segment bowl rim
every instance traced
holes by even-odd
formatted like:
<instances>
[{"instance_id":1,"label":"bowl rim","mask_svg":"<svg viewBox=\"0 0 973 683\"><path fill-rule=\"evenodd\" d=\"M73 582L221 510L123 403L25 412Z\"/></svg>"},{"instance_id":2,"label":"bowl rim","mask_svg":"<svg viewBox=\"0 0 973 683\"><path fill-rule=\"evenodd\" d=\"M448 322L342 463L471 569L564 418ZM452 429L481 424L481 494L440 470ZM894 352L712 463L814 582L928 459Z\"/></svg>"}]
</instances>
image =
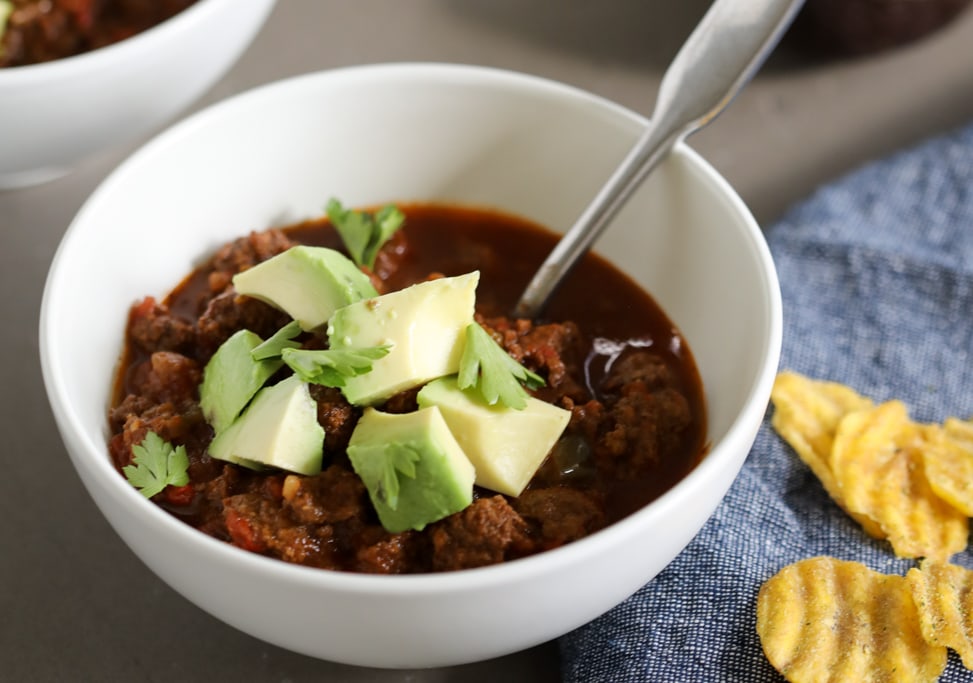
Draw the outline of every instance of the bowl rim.
<instances>
[{"instance_id":1,"label":"bowl rim","mask_svg":"<svg viewBox=\"0 0 973 683\"><path fill-rule=\"evenodd\" d=\"M679 142L672 153L683 158L730 208L759 263L765 295L763 306L769 327L759 355L764 360L746 390L746 398L719 442L712 444L703 460L664 494L641 509L584 538L535 555L490 566L440 573L397 575L374 575L326 570L302 566L248 552L207 535L177 519L141 495L118 474L78 414L65 401L55 343L58 337L49 330L57 324L51 304L60 286L59 269L91 213L129 169L150 160L156 153L229 109L248 106L250 100L272 96L276 89L302 88L302 83L321 79L380 78L391 73L436 80L463 78L465 82L502 84L506 87L524 88L592 105L644 127L648 119L630 109L584 89L544 77L495 67L436 62L397 62L356 65L299 74L251 88L208 106L153 136L106 176L76 214L64 234L51 263L42 296L39 331L40 357L44 384L55 417L64 436L74 440L74 447L64 444L73 461L77 457L92 459L86 469L105 481L104 490L159 532L176 535L200 552L214 554L223 561L297 585L325 587L348 593L427 595L447 593L523 580L581 563L586 558L616 544L619 537L635 537L646 518L658 515L681 502L698 480L723 467L733 455L727 452L742 440L749 445L764 414L779 360L782 336L782 308L780 288L770 250L757 223L740 196L714 168L684 142ZM731 486L739 472L739 465L725 487Z\"/></svg>"},{"instance_id":2,"label":"bowl rim","mask_svg":"<svg viewBox=\"0 0 973 683\"><path fill-rule=\"evenodd\" d=\"M238 0L198 0L193 4L163 21L123 40L82 53L44 62L12 67L0 68L0 88L28 84L32 86L41 85L53 80L69 79L86 72L95 72L110 67L112 63L121 62L126 63L142 54L151 53L159 45L177 33L191 30L197 25L206 23L211 16L237 4ZM277 0L246 0L251 3L258 2L265 4L268 9L275 4Z\"/></svg>"}]
</instances>

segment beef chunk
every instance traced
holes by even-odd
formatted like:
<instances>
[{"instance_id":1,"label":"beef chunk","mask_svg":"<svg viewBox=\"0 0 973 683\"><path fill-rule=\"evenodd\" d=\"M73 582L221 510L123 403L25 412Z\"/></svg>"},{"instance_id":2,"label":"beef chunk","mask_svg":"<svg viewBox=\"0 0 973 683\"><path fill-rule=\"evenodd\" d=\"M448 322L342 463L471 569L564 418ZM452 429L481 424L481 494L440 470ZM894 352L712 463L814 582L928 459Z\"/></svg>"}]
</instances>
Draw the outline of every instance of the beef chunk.
<instances>
[{"instance_id":1,"label":"beef chunk","mask_svg":"<svg viewBox=\"0 0 973 683\"><path fill-rule=\"evenodd\" d=\"M286 561L324 569L338 569L340 565L339 554L334 544L332 526L317 526L299 525L290 527L282 527L277 529L273 537L268 539L267 545L272 555Z\"/></svg>"},{"instance_id":2,"label":"beef chunk","mask_svg":"<svg viewBox=\"0 0 973 683\"><path fill-rule=\"evenodd\" d=\"M465 509L432 525L431 540L433 548L432 569L438 571L472 568L501 562L510 554L515 554L528 544L527 527L524 521L503 496L498 495L491 497L478 499Z\"/></svg>"},{"instance_id":3,"label":"beef chunk","mask_svg":"<svg viewBox=\"0 0 973 683\"><path fill-rule=\"evenodd\" d=\"M611 469L617 478L626 479L635 476L678 448L683 434L690 424L691 416L687 400L681 393L669 388L653 391L649 390L643 382L636 381L626 385L619 400L611 406L596 447L599 464Z\"/></svg>"},{"instance_id":4,"label":"beef chunk","mask_svg":"<svg viewBox=\"0 0 973 683\"><path fill-rule=\"evenodd\" d=\"M603 390L607 392L618 392L627 384L635 381L639 381L652 390L672 385L674 378L670 369L657 354L646 351L635 351L622 355L612 366L602 385Z\"/></svg>"},{"instance_id":5,"label":"beef chunk","mask_svg":"<svg viewBox=\"0 0 973 683\"><path fill-rule=\"evenodd\" d=\"M156 403L169 402L177 403L195 400L198 396L198 386L202 378L202 370L197 362L180 354L163 351L152 353L149 359L133 367L127 378L127 385L132 393Z\"/></svg>"},{"instance_id":6,"label":"beef chunk","mask_svg":"<svg viewBox=\"0 0 973 683\"><path fill-rule=\"evenodd\" d=\"M147 297L131 308L128 328L129 340L135 347L147 353L162 351L187 352L195 344L195 332L191 322L179 318L172 314L168 308L151 297Z\"/></svg>"},{"instance_id":7,"label":"beef chunk","mask_svg":"<svg viewBox=\"0 0 973 683\"><path fill-rule=\"evenodd\" d=\"M603 527L606 522L603 502L596 497L576 489L564 487L552 487L526 490L513 504L518 512L535 530L544 549L560 546L586 536Z\"/></svg>"},{"instance_id":8,"label":"beef chunk","mask_svg":"<svg viewBox=\"0 0 973 683\"><path fill-rule=\"evenodd\" d=\"M223 500L224 518L228 535L234 544L248 551L262 553L269 550L275 545L278 532L281 528L291 525L285 514L279 501L270 500L257 491L232 495Z\"/></svg>"},{"instance_id":9,"label":"beef chunk","mask_svg":"<svg viewBox=\"0 0 973 683\"><path fill-rule=\"evenodd\" d=\"M531 320L495 317L487 319L480 318L479 321L492 336L514 359L546 379L547 387L542 390L544 399L553 402L564 396L569 396L581 401L587 394L575 378L580 377L579 364L582 354L583 339L576 325L570 322L535 325Z\"/></svg>"},{"instance_id":10,"label":"beef chunk","mask_svg":"<svg viewBox=\"0 0 973 683\"><path fill-rule=\"evenodd\" d=\"M291 320L288 315L266 303L250 297L238 295L232 287L211 299L197 322L199 341L204 357L210 357L222 343L240 329L247 329L264 338L268 338Z\"/></svg>"},{"instance_id":11,"label":"beef chunk","mask_svg":"<svg viewBox=\"0 0 973 683\"><path fill-rule=\"evenodd\" d=\"M109 412L109 421L114 435L110 441L110 452L117 467L121 468L131 463L132 447L142 442L150 430L169 443L185 445L191 462L198 462L202 457L203 445L209 438L210 430L195 399L200 372L197 363L183 356L169 352L156 352L148 359L133 368L128 382L131 392Z\"/></svg>"},{"instance_id":12,"label":"beef chunk","mask_svg":"<svg viewBox=\"0 0 973 683\"><path fill-rule=\"evenodd\" d=\"M353 431L361 414L359 409L348 403L339 389L313 384L310 388L311 397L317 402L317 418L319 423L325 431L325 451L332 454L341 453L345 451Z\"/></svg>"},{"instance_id":13,"label":"beef chunk","mask_svg":"<svg viewBox=\"0 0 973 683\"><path fill-rule=\"evenodd\" d=\"M418 403L417 396L422 387L417 387L403 391L390 397L382 407L383 411L391 413L408 413L418 410Z\"/></svg>"},{"instance_id":14,"label":"beef chunk","mask_svg":"<svg viewBox=\"0 0 973 683\"><path fill-rule=\"evenodd\" d=\"M286 478L283 491L285 502L295 520L301 523L312 524L334 523L363 518L368 512L367 492L360 478L351 471L337 466L331 466L316 476L306 477L291 475Z\"/></svg>"},{"instance_id":15,"label":"beef chunk","mask_svg":"<svg viewBox=\"0 0 973 683\"><path fill-rule=\"evenodd\" d=\"M212 271L226 273L231 276L268 259L296 245L283 231L275 229L259 232L252 232L248 235L230 242L215 253L211 260Z\"/></svg>"},{"instance_id":16,"label":"beef chunk","mask_svg":"<svg viewBox=\"0 0 973 683\"><path fill-rule=\"evenodd\" d=\"M378 526L370 526L358 537L352 570L366 573L393 574L416 572L418 559L417 552L419 537L417 533L413 531L391 534Z\"/></svg>"}]
</instances>

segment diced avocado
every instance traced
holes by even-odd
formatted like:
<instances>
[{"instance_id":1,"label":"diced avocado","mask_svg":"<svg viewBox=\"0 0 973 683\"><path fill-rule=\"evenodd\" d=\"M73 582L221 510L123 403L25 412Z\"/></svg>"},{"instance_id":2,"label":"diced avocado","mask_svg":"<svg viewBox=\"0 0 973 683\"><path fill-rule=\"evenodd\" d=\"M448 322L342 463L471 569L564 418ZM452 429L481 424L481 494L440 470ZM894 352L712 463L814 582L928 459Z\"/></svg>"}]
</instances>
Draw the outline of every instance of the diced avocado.
<instances>
[{"instance_id":1,"label":"diced avocado","mask_svg":"<svg viewBox=\"0 0 973 683\"><path fill-rule=\"evenodd\" d=\"M224 431L238 416L261 387L284 364L278 359L254 360L250 352L264 341L256 334L247 330L239 330L222 344L208 362L204 370L203 380L199 387L201 408L206 419L217 434Z\"/></svg>"},{"instance_id":2,"label":"diced avocado","mask_svg":"<svg viewBox=\"0 0 973 683\"><path fill-rule=\"evenodd\" d=\"M355 405L373 405L399 392L419 385L436 378L457 372L465 343L465 328L473 319L476 287L479 279L479 272L427 281L387 294L348 305L336 311L329 322L328 333L331 349L364 348L390 345L392 350L384 357L375 361L369 373L349 378L342 390L347 400Z\"/></svg>"},{"instance_id":3,"label":"diced avocado","mask_svg":"<svg viewBox=\"0 0 973 683\"><path fill-rule=\"evenodd\" d=\"M262 389L257 393L249 407L224 431L216 435L209 447L209 453L212 457L247 466L264 465L311 476L321 471L325 431L317 421L317 405L309 392L308 385L293 375L278 383Z\"/></svg>"},{"instance_id":4,"label":"diced avocado","mask_svg":"<svg viewBox=\"0 0 973 683\"><path fill-rule=\"evenodd\" d=\"M0 0L0 38L1 40L7 27L7 23L14 10L13 4L8 0ZM0 48L0 55L1 57L4 51Z\"/></svg>"},{"instance_id":5,"label":"diced avocado","mask_svg":"<svg viewBox=\"0 0 973 683\"><path fill-rule=\"evenodd\" d=\"M372 408L366 408L351 437L347 452L353 467L364 483L382 524L387 531L395 533L411 529L421 530L428 524L462 510L472 502L474 469L447 426L438 408L433 407L411 413L399 414L384 413Z\"/></svg>"},{"instance_id":6,"label":"diced avocado","mask_svg":"<svg viewBox=\"0 0 973 683\"><path fill-rule=\"evenodd\" d=\"M477 485L508 495L519 496L569 423L571 412L529 396L526 407L518 410L499 405L488 405L476 392L460 390L455 377L444 377L428 384L419 392L417 398L420 408L435 406L439 408L447 424L475 468Z\"/></svg>"},{"instance_id":7,"label":"diced avocado","mask_svg":"<svg viewBox=\"0 0 973 683\"><path fill-rule=\"evenodd\" d=\"M257 298L282 310L298 322L303 330L310 331L326 323L336 309L362 299L376 296L377 292L368 277L349 259L339 252L328 248L300 245L291 248L234 276L233 283L238 293Z\"/></svg>"}]
</instances>

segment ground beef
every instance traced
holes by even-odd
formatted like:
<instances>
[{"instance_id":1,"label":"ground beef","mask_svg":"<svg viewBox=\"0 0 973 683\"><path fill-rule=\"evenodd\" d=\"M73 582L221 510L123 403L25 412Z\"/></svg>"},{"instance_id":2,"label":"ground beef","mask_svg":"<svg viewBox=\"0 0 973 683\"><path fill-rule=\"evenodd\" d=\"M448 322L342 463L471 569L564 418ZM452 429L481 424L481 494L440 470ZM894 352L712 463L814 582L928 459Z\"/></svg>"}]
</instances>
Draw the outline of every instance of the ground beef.
<instances>
[{"instance_id":1,"label":"ground beef","mask_svg":"<svg viewBox=\"0 0 973 683\"><path fill-rule=\"evenodd\" d=\"M531 526L538 541L544 549L557 547L584 537L596 531L605 525L604 501L599 500L597 496L571 487L549 487L545 488L527 490L513 501L514 508Z\"/></svg>"},{"instance_id":2,"label":"ground beef","mask_svg":"<svg viewBox=\"0 0 973 683\"><path fill-rule=\"evenodd\" d=\"M225 245L216 252L211 259L210 269L212 273L220 274L229 279L234 275L285 251L298 243L288 237L281 229L271 229L266 231L252 232ZM220 291L221 287L213 291Z\"/></svg>"},{"instance_id":3,"label":"ground beef","mask_svg":"<svg viewBox=\"0 0 973 683\"><path fill-rule=\"evenodd\" d=\"M614 399L600 413L596 431L595 452L600 464L617 479L633 479L678 451L683 443L683 435L691 424L691 411L685 396L673 387L670 372L651 352L643 351L631 355L612 369L604 384L605 389L616 392Z\"/></svg>"},{"instance_id":4,"label":"ground beef","mask_svg":"<svg viewBox=\"0 0 973 683\"><path fill-rule=\"evenodd\" d=\"M265 339L269 337L290 321L289 317L266 303L247 296L238 295L230 286L225 291L211 299L196 324L201 357L205 359L211 356L222 343L239 330L246 329Z\"/></svg>"},{"instance_id":5,"label":"ground beef","mask_svg":"<svg viewBox=\"0 0 973 683\"><path fill-rule=\"evenodd\" d=\"M522 517L514 510L503 496L496 495L491 497L478 499L465 509L433 525L431 532L431 541L433 550L432 567L434 571L457 570L495 564L522 553L529 545L527 526Z\"/></svg>"},{"instance_id":6,"label":"ground beef","mask_svg":"<svg viewBox=\"0 0 973 683\"><path fill-rule=\"evenodd\" d=\"M417 396L421 388L416 388L404 391L390 397L382 407L383 411L393 413L406 413L414 411L418 409L418 403Z\"/></svg>"},{"instance_id":7,"label":"ground beef","mask_svg":"<svg viewBox=\"0 0 973 683\"><path fill-rule=\"evenodd\" d=\"M481 324L511 356L526 367L544 378L547 386L540 394L545 401L556 402L565 396L577 399L585 396L585 390L578 381L580 361L583 357L584 339L573 321L536 325L530 320L505 317L493 317L486 319L480 318Z\"/></svg>"},{"instance_id":8,"label":"ground beef","mask_svg":"<svg viewBox=\"0 0 973 683\"><path fill-rule=\"evenodd\" d=\"M607 393L617 393L623 390L625 386L635 382L640 382L649 389L661 389L672 385L674 380L672 371L666 363L660 358L658 354L647 350L636 350L622 355L610 368L606 377L602 383L602 390Z\"/></svg>"},{"instance_id":9,"label":"ground beef","mask_svg":"<svg viewBox=\"0 0 973 683\"><path fill-rule=\"evenodd\" d=\"M6 30L0 33L0 67L22 66L55 60L79 54L120 41L159 23L190 6L196 0L12 0L13 10L8 19Z\"/></svg>"},{"instance_id":10,"label":"ground beef","mask_svg":"<svg viewBox=\"0 0 973 683\"><path fill-rule=\"evenodd\" d=\"M279 489L255 486L254 481L226 483L225 477L221 479L220 491L228 494L220 501L224 528L213 535L224 533L231 542L248 550L287 561L316 567L370 573L399 573L414 572L420 559L418 534L410 531L394 534L387 532L378 524L361 480L345 466L332 466L313 478L287 474ZM231 492L242 485L244 492Z\"/></svg>"},{"instance_id":11,"label":"ground beef","mask_svg":"<svg viewBox=\"0 0 973 683\"><path fill-rule=\"evenodd\" d=\"M346 468L339 466L331 466L316 476L306 477L291 475L286 479L284 493L285 503L294 519L301 523L310 524L332 524L355 519L361 519L369 514L369 505L366 490L360 478Z\"/></svg>"},{"instance_id":12,"label":"ground beef","mask_svg":"<svg viewBox=\"0 0 973 683\"><path fill-rule=\"evenodd\" d=\"M232 276L285 251L297 244L280 230L273 229L262 232L252 232L247 236L233 241L218 250L206 266L206 287L196 291L197 302L189 304L200 312L195 325L199 336L200 355L205 360L228 338L241 329L247 329L264 338L268 338L291 320L281 311L262 301L238 294L232 285Z\"/></svg>"},{"instance_id":13,"label":"ground beef","mask_svg":"<svg viewBox=\"0 0 973 683\"><path fill-rule=\"evenodd\" d=\"M132 393L155 402L178 402L192 400L198 397L198 386L202 378L202 369L196 361L180 354L168 351L158 351L151 354L147 360L134 366L128 377L128 385Z\"/></svg>"},{"instance_id":14,"label":"ground beef","mask_svg":"<svg viewBox=\"0 0 973 683\"><path fill-rule=\"evenodd\" d=\"M131 309L129 317L128 334L129 342L139 350L148 353L159 351L169 351L182 352L193 348L196 341L196 332L192 321L183 319L173 314L166 305L160 303L152 297L147 297Z\"/></svg>"},{"instance_id":15,"label":"ground beef","mask_svg":"<svg viewBox=\"0 0 973 683\"><path fill-rule=\"evenodd\" d=\"M278 527L264 541L270 555L287 562L326 569L335 569L339 567L333 542L333 530L330 526L307 525Z\"/></svg>"},{"instance_id":16,"label":"ground beef","mask_svg":"<svg viewBox=\"0 0 973 683\"><path fill-rule=\"evenodd\" d=\"M198 443L208 437L209 432L198 403L197 387L201 378L201 370L193 360L172 352L161 351L152 354L149 358L132 367L127 375L128 393L120 404L110 410L109 419L114 435L111 441L111 451L117 466L123 467L131 462L131 447L141 442L149 431L153 431L165 440L175 443Z\"/></svg>"},{"instance_id":17,"label":"ground beef","mask_svg":"<svg viewBox=\"0 0 973 683\"><path fill-rule=\"evenodd\" d=\"M393 574L415 573L418 567L424 567L421 550L423 546L422 540L417 532L409 531L394 534L390 534L377 526L369 526L357 538L354 560L350 568L354 571L366 573Z\"/></svg>"},{"instance_id":18,"label":"ground beef","mask_svg":"<svg viewBox=\"0 0 973 683\"><path fill-rule=\"evenodd\" d=\"M339 389L317 385L311 385L310 392L317 404L317 417L319 424L325 429L325 451L330 454L342 453L346 448L361 413L360 409L353 406L347 402Z\"/></svg>"}]
</instances>

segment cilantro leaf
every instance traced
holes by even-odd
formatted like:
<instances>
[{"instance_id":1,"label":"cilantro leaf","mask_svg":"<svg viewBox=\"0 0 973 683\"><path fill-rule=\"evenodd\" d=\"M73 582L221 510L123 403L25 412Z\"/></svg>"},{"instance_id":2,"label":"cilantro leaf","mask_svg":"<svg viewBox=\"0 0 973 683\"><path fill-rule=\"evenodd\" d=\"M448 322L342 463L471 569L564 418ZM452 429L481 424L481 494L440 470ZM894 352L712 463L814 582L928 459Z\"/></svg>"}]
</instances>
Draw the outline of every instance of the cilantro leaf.
<instances>
[{"instance_id":1,"label":"cilantro leaf","mask_svg":"<svg viewBox=\"0 0 973 683\"><path fill-rule=\"evenodd\" d=\"M421 458L421 450L410 444L405 442L389 442L382 445L382 457L377 457L372 460L377 466L377 471L369 473L374 478L376 487L374 491L377 498L393 510L397 510L400 487L400 476L415 478L416 474L416 464Z\"/></svg>"},{"instance_id":2,"label":"cilantro leaf","mask_svg":"<svg viewBox=\"0 0 973 683\"><path fill-rule=\"evenodd\" d=\"M458 377L458 386L462 389L475 388L489 405L500 403L514 409L521 410L526 407L527 394L523 385L535 389L545 385L543 378L530 371L515 360L478 324L474 322L466 327L466 345L460 361Z\"/></svg>"},{"instance_id":3,"label":"cilantro leaf","mask_svg":"<svg viewBox=\"0 0 973 683\"><path fill-rule=\"evenodd\" d=\"M164 490L168 485L183 486L189 483L188 470L188 458L184 445L174 447L154 432L149 431L141 443L132 447L133 464L124 467L123 472L130 483L146 498L150 498Z\"/></svg>"},{"instance_id":4,"label":"cilantro leaf","mask_svg":"<svg viewBox=\"0 0 973 683\"><path fill-rule=\"evenodd\" d=\"M251 350L251 357L257 361L280 358L285 348L297 348L301 346L298 342L294 341L301 332L301 327L297 321L291 321L266 340Z\"/></svg>"},{"instance_id":5,"label":"cilantro leaf","mask_svg":"<svg viewBox=\"0 0 973 683\"><path fill-rule=\"evenodd\" d=\"M345 209L339 200L333 198L328 201L326 208L327 216L339 234L354 262L358 265L373 268L378 251L404 223L405 215L393 205L386 206L375 214L368 212Z\"/></svg>"},{"instance_id":6,"label":"cilantro leaf","mask_svg":"<svg viewBox=\"0 0 973 683\"><path fill-rule=\"evenodd\" d=\"M311 350L288 348L282 349L281 358L303 381L331 387L343 387L348 377L364 374L371 370L373 361L383 357L390 351L391 346L379 346L357 349L341 349Z\"/></svg>"}]
</instances>

